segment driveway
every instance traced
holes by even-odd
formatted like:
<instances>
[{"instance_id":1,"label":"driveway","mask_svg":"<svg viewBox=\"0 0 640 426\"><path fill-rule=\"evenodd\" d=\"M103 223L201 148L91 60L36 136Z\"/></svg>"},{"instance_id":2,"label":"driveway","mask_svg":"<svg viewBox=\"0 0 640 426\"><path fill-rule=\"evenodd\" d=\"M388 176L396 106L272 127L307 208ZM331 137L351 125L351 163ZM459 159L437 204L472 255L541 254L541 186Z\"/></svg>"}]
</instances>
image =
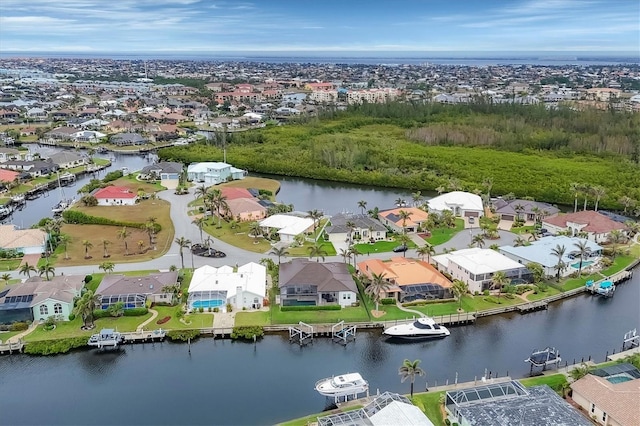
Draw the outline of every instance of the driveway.
<instances>
[{"instance_id":1,"label":"driveway","mask_svg":"<svg viewBox=\"0 0 640 426\"><path fill-rule=\"evenodd\" d=\"M481 229L475 228L473 229L463 230L457 234L449 241L435 247L437 253L441 253L446 249L453 249L458 250L468 248L471 243L473 236L483 233ZM491 245L496 244L501 246L504 245L512 245L517 236L513 233L501 230L497 230L500 238L493 240L485 239L485 248L487 248Z\"/></svg>"}]
</instances>

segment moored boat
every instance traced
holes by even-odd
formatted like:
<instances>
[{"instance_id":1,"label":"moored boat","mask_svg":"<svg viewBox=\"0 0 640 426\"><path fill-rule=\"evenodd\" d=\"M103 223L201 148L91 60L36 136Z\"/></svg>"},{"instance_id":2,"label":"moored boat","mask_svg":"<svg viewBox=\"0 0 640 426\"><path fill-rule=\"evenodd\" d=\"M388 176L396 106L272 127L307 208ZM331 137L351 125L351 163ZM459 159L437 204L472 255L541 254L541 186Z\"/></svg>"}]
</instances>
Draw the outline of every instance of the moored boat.
<instances>
[{"instance_id":1,"label":"moored boat","mask_svg":"<svg viewBox=\"0 0 640 426\"><path fill-rule=\"evenodd\" d=\"M368 391L369 386L367 381L363 379L359 373L348 373L345 374L323 379L318 381L315 386L315 390L322 395L335 398L360 394Z\"/></svg>"},{"instance_id":2,"label":"moored boat","mask_svg":"<svg viewBox=\"0 0 640 426\"><path fill-rule=\"evenodd\" d=\"M560 363L561 359L558 351L554 348L548 347L542 350L537 350L532 353L529 358L524 361L528 362L537 367L543 367Z\"/></svg>"},{"instance_id":3,"label":"moored boat","mask_svg":"<svg viewBox=\"0 0 640 426\"><path fill-rule=\"evenodd\" d=\"M92 335L89 339L87 343L90 346L101 348L111 347L114 348L121 344L125 342L125 337L121 333L116 331L112 329L102 329L100 333Z\"/></svg>"},{"instance_id":4,"label":"moored boat","mask_svg":"<svg viewBox=\"0 0 640 426\"><path fill-rule=\"evenodd\" d=\"M443 338L449 336L450 334L449 330L445 327L438 324L431 318L427 317L421 317L412 322L409 323L392 326L384 330L383 334L387 336L401 339L412 340L435 338Z\"/></svg>"}]
</instances>

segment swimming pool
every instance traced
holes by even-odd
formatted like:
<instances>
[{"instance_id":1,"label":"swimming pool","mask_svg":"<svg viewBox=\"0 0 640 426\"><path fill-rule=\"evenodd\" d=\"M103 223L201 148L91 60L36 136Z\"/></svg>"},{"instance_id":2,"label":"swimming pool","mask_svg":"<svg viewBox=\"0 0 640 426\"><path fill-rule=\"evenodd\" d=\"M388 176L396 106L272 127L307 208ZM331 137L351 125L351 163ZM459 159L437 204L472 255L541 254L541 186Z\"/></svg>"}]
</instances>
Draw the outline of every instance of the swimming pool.
<instances>
[{"instance_id":1,"label":"swimming pool","mask_svg":"<svg viewBox=\"0 0 640 426\"><path fill-rule=\"evenodd\" d=\"M606 380L613 384L622 383L624 382L634 380L632 379L634 378L627 374L619 374L621 375L617 375L611 376L606 378Z\"/></svg>"},{"instance_id":2,"label":"swimming pool","mask_svg":"<svg viewBox=\"0 0 640 426\"><path fill-rule=\"evenodd\" d=\"M595 262L593 261L583 261L582 266L582 268L585 268L589 266ZM579 269L580 267L580 262L577 262L570 265L575 269Z\"/></svg>"},{"instance_id":3,"label":"swimming pool","mask_svg":"<svg viewBox=\"0 0 640 426\"><path fill-rule=\"evenodd\" d=\"M223 306L226 303L222 300L218 299L215 299L211 300L198 300L193 302L192 305L193 308L211 308Z\"/></svg>"}]
</instances>

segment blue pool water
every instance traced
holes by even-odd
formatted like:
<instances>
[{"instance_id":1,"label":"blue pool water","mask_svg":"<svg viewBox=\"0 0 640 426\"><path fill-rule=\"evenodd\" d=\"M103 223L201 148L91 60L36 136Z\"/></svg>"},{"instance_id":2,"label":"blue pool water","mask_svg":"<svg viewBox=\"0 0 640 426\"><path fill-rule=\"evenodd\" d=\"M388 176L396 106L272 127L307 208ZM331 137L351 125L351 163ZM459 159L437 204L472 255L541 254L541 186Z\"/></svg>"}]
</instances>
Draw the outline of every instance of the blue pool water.
<instances>
[{"instance_id":1,"label":"blue pool water","mask_svg":"<svg viewBox=\"0 0 640 426\"><path fill-rule=\"evenodd\" d=\"M219 299L216 299L212 300L202 300L196 301L192 303L193 308L210 308L219 307L223 305L224 301Z\"/></svg>"},{"instance_id":2,"label":"blue pool water","mask_svg":"<svg viewBox=\"0 0 640 426\"><path fill-rule=\"evenodd\" d=\"M610 383L615 384L633 380L633 378L628 375L617 375L608 377L607 379Z\"/></svg>"},{"instance_id":3,"label":"blue pool water","mask_svg":"<svg viewBox=\"0 0 640 426\"><path fill-rule=\"evenodd\" d=\"M582 266L584 268L585 268L589 266L595 262L592 261L583 261ZM580 262L576 262L576 263L570 265L575 269L579 269L580 267Z\"/></svg>"}]
</instances>

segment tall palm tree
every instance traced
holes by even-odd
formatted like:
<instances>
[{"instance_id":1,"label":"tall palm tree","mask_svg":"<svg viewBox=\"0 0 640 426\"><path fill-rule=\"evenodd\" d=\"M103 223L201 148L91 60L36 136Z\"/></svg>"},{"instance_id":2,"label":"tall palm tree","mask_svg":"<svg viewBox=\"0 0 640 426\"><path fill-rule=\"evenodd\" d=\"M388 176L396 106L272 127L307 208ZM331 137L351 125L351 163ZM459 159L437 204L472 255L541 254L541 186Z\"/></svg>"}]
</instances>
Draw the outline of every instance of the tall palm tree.
<instances>
[{"instance_id":1,"label":"tall palm tree","mask_svg":"<svg viewBox=\"0 0 640 426\"><path fill-rule=\"evenodd\" d=\"M203 217L198 217L192 221L192 224L195 224L198 228L200 233L201 241L204 245L203 234L203 228L206 223L206 219Z\"/></svg>"},{"instance_id":2,"label":"tall palm tree","mask_svg":"<svg viewBox=\"0 0 640 426\"><path fill-rule=\"evenodd\" d=\"M96 308L101 305L101 297L97 295L91 290L87 290L78 300L73 310L74 315L81 316L83 320L84 328L90 329L94 328L94 320L93 313Z\"/></svg>"},{"instance_id":3,"label":"tall palm tree","mask_svg":"<svg viewBox=\"0 0 640 426\"><path fill-rule=\"evenodd\" d=\"M382 293L386 293L391 287L391 283L386 280L386 274L383 272L379 274L372 272L367 286L364 290L365 294L369 295L375 303L375 310L378 311L380 301L382 297Z\"/></svg>"},{"instance_id":4,"label":"tall palm tree","mask_svg":"<svg viewBox=\"0 0 640 426\"><path fill-rule=\"evenodd\" d=\"M493 179L490 177L485 177L482 182L482 184L487 190L486 198L489 202L491 199L491 191L493 184Z\"/></svg>"},{"instance_id":5,"label":"tall palm tree","mask_svg":"<svg viewBox=\"0 0 640 426\"><path fill-rule=\"evenodd\" d=\"M400 197L395 200L395 205L398 207L402 207L406 206L406 201Z\"/></svg>"},{"instance_id":6,"label":"tall palm tree","mask_svg":"<svg viewBox=\"0 0 640 426\"><path fill-rule=\"evenodd\" d=\"M49 281L49 274L50 274L55 277L55 268L47 262L46 263L42 265L38 268L38 272L40 276L45 275L46 280Z\"/></svg>"},{"instance_id":7,"label":"tall palm tree","mask_svg":"<svg viewBox=\"0 0 640 426\"><path fill-rule=\"evenodd\" d=\"M353 257L354 262L353 265L355 269L357 261L357 256L361 255L362 254L355 246L351 246L349 249L350 256Z\"/></svg>"},{"instance_id":8,"label":"tall palm tree","mask_svg":"<svg viewBox=\"0 0 640 426\"><path fill-rule=\"evenodd\" d=\"M507 278L505 272L501 271L499 271L494 273L491 279L492 283L491 287L494 289L498 289L499 293L498 292L498 296L500 296L503 286L510 284L511 280Z\"/></svg>"},{"instance_id":9,"label":"tall palm tree","mask_svg":"<svg viewBox=\"0 0 640 426\"><path fill-rule=\"evenodd\" d=\"M527 241L521 236L517 236L513 243L514 247L517 247L525 246L527 245Z\"/></svg>"},{"instance_id":10,"label":"tall palm tree","mask_svg":"<svg viewBox=\"0 0 640 426\"><path fill-rule=\"evenodd\" d=\"M115 265L113 262L103 262L97 267L100 269L104 271L105 273L109 274L114 271Z\"/></svg>"},{"instance_id":11,"label":"tall palm tree","mask_svg":"<svg viewBox=\"0 0 640 426\"><path fill-rule=\"evenodd\" d=\"M191 242L190 240L182 236L183 237L180 237L175 239L175 243L179 246L179 252L181 259L182 270L183 268L184 270L184 256L183 249L190 246Z\"/></svg>"},{"instance_id":12,"label":"tall palm tree","mask_svg":"<svg viewBox=\"0 0 640 426\"><path fill-rule=\"evenodd\" d=\"M6 286L12 278L11 274L7 273L5 273L0 276L0 279L4 281L5 285Z\"/></svg>"},{"instance_id":13,"label":"tall palm tree","mask_svg":"<svg viewBox=\"0 0 640 426\"><path fill-rule=\"evenodd\" d=\"M584 199L584 203L583 210L587 210L588 197L592 192L592 188L591 186L587 184L583 184L582 186L581 184L581 191L585 198Z\"/></svg>"},{"instance_id":14,"label":"tall palm tree","mask_svg":"<svg viewBox=\"0 0 640 426\"><path fill-rule=\"evenodd\" d=\"M262 229L260 226L259 222L252 222L249 226L249 233L255 237L253 238L257 238L262 235Z\"/></svg>"},{"instance_id":15,"label":"tall palm tree","mask_svg":"<svg viewBox=\"0 0 640 426\"><path fill-rule=\"evenodd\" d=\"M626 196L622 196L619 200L619 203L623 205L624 209L622 214L626 214L629 208L634 206L635 204L635 200L625 195Z\"/></svg>"},{"instance_id":16,"label":"tall palm tree","mask_svg":"<svg viewBox=\"0 0 640 426\"><path fill-rule=\"evenodd\" d=\"M592 194L593 194L595 198L595 202L594 211L598 212L598 206L599 202L601 199L606 193L606 188L603 187L599 185L597 185L592 188Z\"/></svg>"},{"instance_id":17,"label":"tall palm tree","mask_svg":"<svg viewBox=\"0 0 640 426\"><path fill-rule=\"evenodd\" d=\"M222 211L228 211L229 207L227 203L227 197L222 194L221 190L217 189L214 189L207 194L212 194L212 207L215 208L218 219L218 226L220 226L222 217Z\"/></svg>"},{"instance_id":18,"label":"tall palm tree","mask_svg":"<svg viewBox=\"0 0 640 426\"><path fill-rule=\"evenodd\" d=\"M286 248L287 247L273 247L269 253L274 255L277 256L278 260L278 265L282 264L281 263L281 258L289 255L289 253Z\"/></svg>"},{"instance_id":19,"label":"tall palm tree","mask_svg":"<svg viewBox=\"0 0 640 426\"><path fill-rule=\"evenodd\" d=\"M430 262L430 257L435 254L435 249L432 244L427 243L423 246L419 247L416 251L417 254L422 257L423 262L424 260L424 256L427 256L428 262L429 264Z\"/></svg>"},{"instance_id":20,"label":"tall palm tree","mask_svg":"<svg viewBox=\"0 0 640 426\"><path fill-rule=\"evenodd\" d=\"M625 242L626 238L622 232L622 231L617 229L610 232L608 239L612 246L612 257L615 259L618 249L617 251L617 246Z\"/></svg>"},{"instance_id":21,"label":"tall palm tree","mask_svg":"<svg viewBox=\"0 0 640 426\"><path fill-rule=\"evenodd\" d=\"M37 270L34 266L29 264L28 262L24 262L20 267L19 272L19 274L24 275L26 275L29 279L31 272L35 273L38 271Z\"/></svg>"},{"instance_id":22,"label":"tall palm tree","mask_svg":"<svg viewBox=\"0 0 640 426\"><path fill-rule=\"evenodd\" d=\"M484 247L485 243L483 234L478 234L474 235L471 241L472 244L476 245L476 247L480 248Z\"/></svg>"},{"instance_id":23,"label":"tall palm tree","mask_svg":"<svg viewBox=\"0 0 640 426\"><path fill-rule=\"evenodd\" d=\"M306 218L311 218L313 221L313 232L315 233L317 228L318 222L323 216L323 213L319 211L316 209L307 212Z\"/></svg>"},{"instance_id":24,"label":"tall palm tree","mask_svg":"<svg viewBox=\"0 0 640 426\"><path fill-rule=\"evenodd\" d=\"M562 271L567 268L563 258L566 252L566 246L557 244L555 248L552 249L551 254L556 257L557 257L558 261L555 267L557 271L557 281L559 282Z\"/></svg>"},{"instance_id":25,"label":"tall palm tree","mask_svg":"<svg viewBox=\"0 0 640 426\"><path fill-rule=\"evenodd\" d=\"M404 383L408 379L410 379L410 397L413 398L414 388L414 384L416 376L425 376L426 374L424 370L419 366L421 360L415 359L417 360L412 361L405 359L402 365L399 369L399 374L401 377L401 382Z\"/></svg>"},{"instance_id":26,"label":"tall palm tree","mask_svg":"<svg viewBox=\"0 0 640 426\"><path fill-rule=\"evenodd\" d=\"M196 199L203 197L205 197L207 193L207 188L204 184L195 188L194 192Z\"/></svg>"},{"instance_id":27,"label":"tall palm tree","mask_svg":"<svg viewBox=\"0 0 640 426\"><path fill-rule=\"evenodd\" d=\"M68 252L68 246L71 242L71 237L67 234L60 234L58 238L58 244L63 246L64 248L64 259L67 260L69 259Z\"/></svg>"},{"instance_id":28,"label":"tall palm tree","mask_svg":"<svg viewBox=\"0 0 640 426\"><path fill-rule=\"evenodd\" d=\"M345 224L345 226L348 230L348 241L350 246L352 242L352 234L355 229L356 229L356 225L353 221L349 220L347 220Z\"/></svg>"},{"instance_id":29,"label":"tall palm tree","mask_svg":"<svg viewBox=\"0 0 640 426\"><path fill-rule=\"evenodd\" d=\"M589 255L590 251L589 247L588 246L588 240L584 239L574 243L574 247L578 248L577 249L578 255L580 256L579 269L579 273L578 277L581 277L581 274L584 258Z\"/></svg>"},{"instance_id":30,"label":"tall palm tree","mask_svg":"<svg viewBox=\"0 0 640 426\"><path fill-rule=\"evenodd\" d=\"M359 202L358 200L358 206L361 210L361 214L364 214L366 210L367 203L368 202L364 200L360 200Z\"/></svg>"},{"instance_id":31,"label":"tall palm tree","mask_svg":"<svg viewBox=\"0 0 640 426\"><path fill-rule=\"evenodd\" d=\"M339 254L341 257L342 255L345 264L349 262L347 261L350 261L352 255L350 250L348 249L341 248Z\"/></svg>"},{"instance_id":32,"label":"tall palm tree","mask_svg":"<svg viewBox=\"0 0 640 426\"><path fill-rule=\"evenodd\" d=\"M83 240L82 243L85 249L85 254L84 258L86 259L90 258L89 253L89 248L90 250L93 246L93 244L88 240Z\"/></svg>"},{"instance_id":33,"label":"tall palm tree","mask_svg":"<svg viewBox=\"0 0 640 426\"><path fill-rule=\"evenodd\" d=\"M102 239L103 253L103 258L107 258L110 257L107 247L111 244L111 241L104 239Z\"/></svg>"},{"instance_id":34,"label":"tall palm tree","mask_svg":"<svg viewBox=\"0 0 640 426\"><path fill-rule=\"evenodd\" d=\"M321 257L324 263L325 257L327 254L326 250L324 250L320 244L317 243L312 246L308 247L309 255L309 259L315 258L318 263Z\"/></svg>"},{"instance_id":35,"label":"tall palm tree","mask_svg":"<svg viewBox=\"0 0 640 426\"><path fill-rule=\"evenodd\" d=\"M406 234L406 221L410 219L413 213L408 211L402 210L401 209L398 213L398 216L402 221L403 232Z\"/></svg>"},{"instance_id":36,"label":"tall palm tree","mask_svg":"<svg viewBox=\"0 0 640 426\"><path fill-rule=\"evenodd\" d=\"M367 211L367 214L374 219L377 219L379 214L379 208L377 207L373 207L373 208Z\"/></svg>"},{"instance_id":37,"label":"tall palm tree","mask_svg":"<svg viewBox=\"0 0 640 426\"><path fill-rule=\"evenodd\" d=\"M570 190L574 197L574 213L577 212L578 197L581 193L582 189L582 185L579 183L574 182L570 184Z\"/></svg>"},{"instance_id":38,"label":"tall palm tree","mask_svg":"<svg viewBox=\"0 0 640 426\"><path fill-rule=\"evenodd\" d=\"M421 192L422 191L418 191L414 193L412 193L412 198L414 207L417 207L420 203L422 197Z\"/></svg>"},{"instance_id":39,"label":"tall palm tree","mask_svg":"<svg viewBox=\"0 0 640 426\"><path fill-rule=\"evenodd\" d=\"M155 235L157 228L157 218L153 217L149 217L145 223L144 228L148 235L149 239L149 246L151 247L153 244L153 236Z\"/></svg>"},{"instance_id":40,"label":"tall palm tree","mask_svg":"<svg viewBox=\"0 0 640 426\"><path fill-rule=\"evenodd\" d=\"M405 234L403 234L399 236L398 240L401 244L403 247L408 248L410 241L411 243L411 238L407 235ZM403 257L406 257L407 250L403 250L402 253L403 253Z\"/></svg>"},{"instance_id":41,"label":"tall palm tree","mask_svg":"<svg viewBox=\"0 0 640 426\"><path fill-rule=\"evenodd\" d=\"M117 238L123 240L125 247L125 256L128 256L128 245L127 238L132 234L127 230L126 226L121 229L121 230L117 232Z\"/></svg>"},{"instance_id":42,"label":"tall palm tree","mask_svg":"<svg viewBox=\"0 0 640 426\"><path fill-rule=\"evenodd\" d=\"M459 308L461 308L462 298L463 294L464 296L468 291L468 285L463 281L455 279L453 282L452 288L451 288L454 295L458 301L459 303Z\"/></svg>"}]
</instances>

